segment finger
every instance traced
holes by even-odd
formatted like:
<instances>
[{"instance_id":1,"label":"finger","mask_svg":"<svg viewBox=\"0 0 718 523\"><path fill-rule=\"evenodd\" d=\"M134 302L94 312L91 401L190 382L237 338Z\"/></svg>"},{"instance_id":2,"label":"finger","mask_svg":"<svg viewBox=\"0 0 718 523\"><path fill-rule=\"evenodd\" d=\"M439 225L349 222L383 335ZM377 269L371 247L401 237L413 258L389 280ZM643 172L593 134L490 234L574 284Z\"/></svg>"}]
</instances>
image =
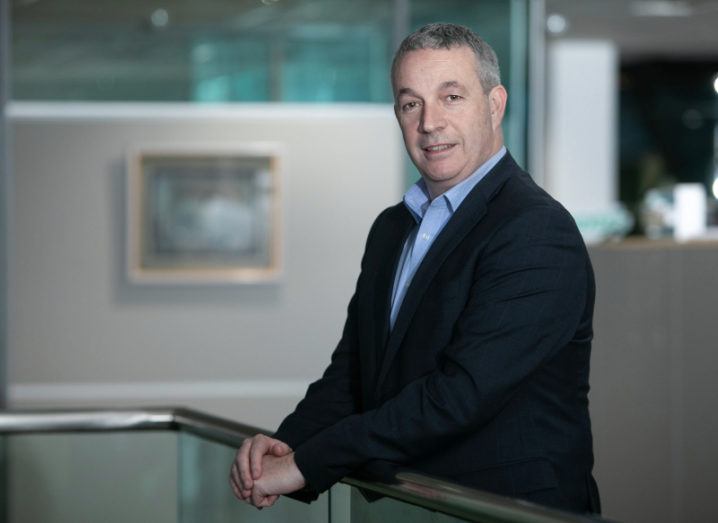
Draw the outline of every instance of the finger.
<instances>
[{"instance_id":1,"label":"finger","mask_svg":"<svg viewBox=\"0 0 718 523\"><path fill-rule=\"evenodd\" d=\"M243 490L249 490L254 486L249 464L249 455L252 444L252 438L247 438L242 444L237 453L236 462L238 466L240 481L241 486Z\"/></svg>"},{"instance_id":2,"label":"finger","mask_svg":"<svg viewBox=\"0 0 718 523\"><path fill-rule=\"evenodd\" d=\"M242 488L240 478L239 470L236 462L232 465L231 474L231 478L233 483L233 487L236 487L235 493L240 500L245 500L251 495L251 490Z\"/></svg>"},{"instance_id":3,"label":"finger","mask_svg":"<svg viewBox=\"0 0 718 523\"><path fill-rule=\"evenodd\" d=\"M241 491L233 475L230 475L230 480L229 482L234 495L239 499L245 499L242 495Z\"/></svg>"},{"instance_id":4,"label":"finger","mask_svg":"<svg viewBox=\"0 0 718 523\"><path fill-rule=\"evenodd\" d=\"M272 507L279 497L279 495L271 495L273 496L268 496L265 500L266 505L264 505L268 507Z\"/></svg>"},{"instance_id":5,"label":"finger","mask_svg":"<svg viewBox=\"0 0 718 523\"><path fill-rule=\"evenodd\" d=\"M262 472L262 458L269 452L271 444L269 438L257 436L250 450L249 461L251 472L253 480L260 479Z\"/></svg>"},{"instance_id":6,"label":"finger","mask_svg":"<svg viewBox=\"0 0 718 523\"><path fill-rule=\"evenodd\" d=\"M282 442L277 442L272 446L271 451L272 454L277 457L281 457L291 453L291 448L286 443Z\"/></svg>"},{"instance_id":7,"label":"finger","mask_svg":"<svg viewBox=\"0 0 718 523\"><path fill-rule=\"evenodd\" d=\"M260 510L263 508L271 506L271 504L268 504L268 498L265 497L261 502L261 504L255 507L258 508Z\"/></svg>"},{"instance_id":8,"label":"finger","mask_svg":"<svg viewBox=\"0 0 718 523\"><path fill-rule=\"evenodd\" d=\"M258 508L263 507L263 504L266 498L266 496L255 489L254 488L249 499L252 505Z\"/></svg>"},{"instance_id":9,"label":"finger","mask_svg":"<svg viewBox=\"0 0 718 523\"><path fill-rule=\"evenodd\" d=\"M232 476L231 483L233 492L237 498L243 501L247 501L251 494L251 490L243 490L239 482Z\"/></svg>"},{"instance_id":10,"label":"finger","mask_svg":"<svg viewBox=\"0 0 718 523\"><path fill-rule=\"evenodd\" d=\"M264 497L257 508L262 509L260 508L270 507L274 504L279 496L277 495L270 495L272 496L268 496Z\"/></svg>"},{"instance_id":11,"label":"finger","mask_svg":"<svg viewBox=\"0 0 718 523\"><path fill-rule=\"evenodd\" d=\"M271 507L276 501L277 497L278 498L277 494L272 496L267 496L262 499L259 505L256 505L257 508L261 510L263 508Z\"/></svg>"},{"instance_id":12,"label":"finger","mask_svg":"<svg viewBox=\"0 0 718 523\"><path fill-rule=\"evenodd\" d=\"M238 466L235 460L232 464L230 471L230 478L234 484L235 484L239 487L241 484Z\"/></svg>"}]
</instances>

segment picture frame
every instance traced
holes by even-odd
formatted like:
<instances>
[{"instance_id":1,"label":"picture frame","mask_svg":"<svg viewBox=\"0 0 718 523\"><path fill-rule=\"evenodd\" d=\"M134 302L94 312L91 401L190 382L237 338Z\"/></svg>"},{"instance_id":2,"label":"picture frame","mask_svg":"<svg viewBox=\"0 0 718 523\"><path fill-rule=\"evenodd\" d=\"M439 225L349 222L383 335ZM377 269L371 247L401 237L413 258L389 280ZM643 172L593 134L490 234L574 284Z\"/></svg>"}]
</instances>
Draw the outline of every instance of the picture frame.
<instances>
[{"instance_id":1,"label":"picture frame","mask_svg":"<svg viewBox=\"0 0 718 523\"><path fill-rule=\"evenodd\" d=\"M226 147L164 146L133 148L128 152L127 195L127 274L130 282L141 284L246 284L276 281L281 271L281 202L278 147L270 144L243 144Z\"/></svg>"}]
</instances>

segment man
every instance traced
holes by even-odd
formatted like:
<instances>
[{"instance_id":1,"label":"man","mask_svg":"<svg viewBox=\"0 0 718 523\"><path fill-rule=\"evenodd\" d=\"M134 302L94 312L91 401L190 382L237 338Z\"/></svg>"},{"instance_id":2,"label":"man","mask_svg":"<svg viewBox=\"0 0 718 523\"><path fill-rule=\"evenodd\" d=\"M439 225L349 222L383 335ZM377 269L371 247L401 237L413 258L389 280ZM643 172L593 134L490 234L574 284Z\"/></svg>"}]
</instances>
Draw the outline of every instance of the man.
<instances>
[{"instance_id":1,"label":"man","mask_svg":"<svg viewBox=\"0 0 718 523\"><path fill-rule=\"evenodd\" d=\"M593 459L587 396L594 288L593 273L584 244L570 215L523 172L504 149L501 125L507 100L493 49L465 27L431 23L404 39L391 66L395 111L409 153L422 179L405 194L403 202L380 213L369 233L360 273L341 339L322 378L311 385L294 412L285 419L273 438L259 435L244 442L232 467L231 482L236 496L259 507L272 505L280 494L316 495L346 475L376 463L393 463L484 490L577 511L599 511L597 490L591 474Z\"/></svg>"}]
</instances>

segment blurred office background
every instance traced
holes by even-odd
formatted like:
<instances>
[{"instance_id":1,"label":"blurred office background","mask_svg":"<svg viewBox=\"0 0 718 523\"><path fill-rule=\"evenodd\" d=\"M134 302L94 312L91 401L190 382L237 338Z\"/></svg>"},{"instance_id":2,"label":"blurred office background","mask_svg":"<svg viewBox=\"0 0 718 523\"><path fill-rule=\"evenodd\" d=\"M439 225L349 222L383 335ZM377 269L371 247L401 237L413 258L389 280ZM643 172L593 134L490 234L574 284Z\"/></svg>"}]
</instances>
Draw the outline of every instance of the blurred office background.
<instances>
[{"instance_id":1,"label":"blurred office background","mask_svg":"<svg viewBox=\"0 0 718 523\"><path fill-rule=\"evenodd\" d=\"M272 430L322 371L339 336L368 230L378 211L396 202L416 174L405 154L393 113L388 72L394 47L411 30L432 20L470 25L496 47L510 96L505 131L511 154L572 212L590 245L598 284L591 396L597 474L606 516L627 522L713 520L712 491L718 484L718 394L713 383L718 367L714 327L718 244L713 241L718 173L718 2L666 0L346 0L79 1L2 0L0 95L2 179L2 343L6 405L12 408L100 406L186 405ZM276 154L280 231L278 277L257 283L133 282L128 276L128 173L132 151L155 148L196 152L264 147Z\"/></svg>"}]
</instances>

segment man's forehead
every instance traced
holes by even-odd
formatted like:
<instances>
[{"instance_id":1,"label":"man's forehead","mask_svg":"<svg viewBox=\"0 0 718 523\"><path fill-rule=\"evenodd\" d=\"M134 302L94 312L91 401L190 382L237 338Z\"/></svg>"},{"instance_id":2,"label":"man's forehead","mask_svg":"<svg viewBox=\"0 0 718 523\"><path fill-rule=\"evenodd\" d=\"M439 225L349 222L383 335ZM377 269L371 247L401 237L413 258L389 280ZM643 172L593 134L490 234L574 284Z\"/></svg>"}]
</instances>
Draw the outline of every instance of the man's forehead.
<instances>
[{"instance_id":1,"label":"man's forehead","mask_svg":"<svg viewBox=\"0 0 718 523\"><path fill-rule=\"evenodd\" d=\"M417 78L426 79L425 74L430 73L439 76L440 83L438 87L454 87L472 81L467 79L465 74L460 74L462 66L471 69L475 74L474 78L480 81L478 62L471 48L464 46L459 46L446 49L418 49L407 52L398 64L394 73L393 83L397 95L402 93L407 88L412 86L403 85L404 81L411 80L407 75ZM441 74L445 71L446 75Z\"/></svg>"}]
</instances>

